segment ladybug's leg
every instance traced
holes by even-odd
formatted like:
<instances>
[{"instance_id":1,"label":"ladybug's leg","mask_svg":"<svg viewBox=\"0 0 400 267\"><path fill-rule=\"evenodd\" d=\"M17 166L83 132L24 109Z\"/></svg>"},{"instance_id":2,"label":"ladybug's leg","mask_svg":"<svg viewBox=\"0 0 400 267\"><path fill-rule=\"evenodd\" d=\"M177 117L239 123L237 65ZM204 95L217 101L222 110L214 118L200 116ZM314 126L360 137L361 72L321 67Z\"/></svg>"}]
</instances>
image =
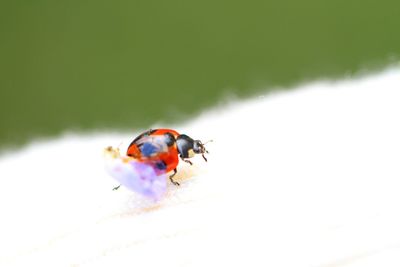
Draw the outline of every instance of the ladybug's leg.
<instances>
[{"instance_id":1,"label":"ladybug's leg","mask_svg":"<svg viewBox=\"0 0 400 267\"><path fill-rule=\"evenodd\" d=\"M193 164L190 160L186 159L183 159L185 162L191 164L189 165L193 165Z\"/></svg>"},{"instance_id":2,"label":"ladybug's leg","mask_svg":"<svg viewBox=\"0 0 400 267\"><path fill-rule=\"evenodd\" d=\"M172 179L176 174L177 173L177 169L175 168L173 171L175 172L171 175L169 177L170 180L174 185L179 186L180 184Z\"/></svg>"},{"instance_id":3,"label":"ladybug's leg","mask_svg":"<svg viewBox=\"0 0 400 267\"><path fill-rule=\"evenodd\" d=\"M119 185L115 187L114 186L113 191L115 190L118 190L119 189L121 185Z\"/></svg>"},{"instance_id":4,"label":"ladybug's leg","mask_svg":"<svg viewBox=\"0 0 400 267\"><path fill-rule=\"evenodd\" d=\"M207 159L204 155L203 153L202 155L203 159L207 162Z\"/></svg>"},{"instance_id":5,"label":"ladybug's leg","mask_svg":"<svg viewBox=\"0 0 400 267\"><path fill-rule=\"evenodd\" d=\"M189 160L188 159L183 157L182 155L181 158L184 162L191 164L189 165L193 165L193 163Z\"/></svg>"}]
</instances>

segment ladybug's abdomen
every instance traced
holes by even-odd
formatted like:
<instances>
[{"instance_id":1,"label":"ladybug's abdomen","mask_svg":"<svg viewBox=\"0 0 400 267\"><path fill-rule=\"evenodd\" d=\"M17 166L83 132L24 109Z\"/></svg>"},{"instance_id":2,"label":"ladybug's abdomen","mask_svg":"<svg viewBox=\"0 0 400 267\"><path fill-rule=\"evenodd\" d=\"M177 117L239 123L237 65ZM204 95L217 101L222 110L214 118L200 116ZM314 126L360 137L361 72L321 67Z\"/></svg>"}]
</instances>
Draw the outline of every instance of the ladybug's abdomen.
<instances>
[{"instance_id":1,"label":"ladybug's abdomen","mask_svg":"<svg viewBox=\"0 0 400 267\"><path fill-rule=\"evenodd\" d=\"M158 170L162 173L170 172L176 168L179 162L178 151L176 145L176 138L180 134L174 130L168 129L156 129L154 130L150 130L139 135L129 146L127 151L127 155L136 159L142 162L146 162L154 166Z\"/></svg>"}]
</instances>

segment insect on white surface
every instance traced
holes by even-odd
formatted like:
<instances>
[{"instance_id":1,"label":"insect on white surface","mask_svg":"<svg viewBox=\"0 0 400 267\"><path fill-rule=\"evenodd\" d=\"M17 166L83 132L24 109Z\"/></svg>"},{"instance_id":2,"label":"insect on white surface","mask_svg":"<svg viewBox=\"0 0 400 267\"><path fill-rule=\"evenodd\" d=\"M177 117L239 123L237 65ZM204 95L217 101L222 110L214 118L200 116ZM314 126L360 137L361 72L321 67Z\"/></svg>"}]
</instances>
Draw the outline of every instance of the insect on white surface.
<instances>
[{"instance_id":1,"label":"insect on white surface","mask_svg":"<svg viewBox=\"0 0 400 267\"><path fill-rule=\"evenodd\" d=\"M290 91L272 94L262 98L227 105L208 112L184 125L174 125L174 127L215 141L210 147L210 160L206 163L201 157L193 158L193 167L183 163L182 174L186 176L184 166L193 173L177 187L168 182L166 194L160 201L154 202L127 190L111 191L115 183L104 170L103 147L123 139L126 148L131 141L132 133L115 134L68 135L55 140L33 144L17 152L5 153L0 157L0 226L0 266L96 266L268 266L281 267L338 266L349 267L400 266L400 193L400 123L400 68L369 76L343 81L310 83ZM117 161L110 164L116 166L126 163Z\"/></svg>"}]
</instances>

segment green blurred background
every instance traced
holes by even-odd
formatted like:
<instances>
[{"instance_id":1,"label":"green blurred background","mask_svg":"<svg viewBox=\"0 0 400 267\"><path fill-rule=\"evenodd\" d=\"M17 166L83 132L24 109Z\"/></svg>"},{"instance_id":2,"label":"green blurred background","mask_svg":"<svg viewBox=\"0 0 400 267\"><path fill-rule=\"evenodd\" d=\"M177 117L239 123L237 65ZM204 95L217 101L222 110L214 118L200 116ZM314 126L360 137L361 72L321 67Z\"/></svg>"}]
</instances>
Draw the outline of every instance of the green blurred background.
<instances>
[{"instance_id":1,"label":"green blurred background","mask_svg":"<svg viewBox=\"0 0 400 267\"><path fill-rule=\"evenodd\" d=\"M0 146L20 144L40 136L53 136L67 130L145 128L157 121L170 122L187 119L203 109L212 106L228 94L246 97L263 93L272 88L287 86L310 79L347 76L362 69L376 69L396 61L400 52L400 1L311 0L269 1L229 1L225 0L181 1L177 0L161 1L96 0L66 1L37 0L33 1L1 1L0 6Z\"/></svg>"}]
</instances>

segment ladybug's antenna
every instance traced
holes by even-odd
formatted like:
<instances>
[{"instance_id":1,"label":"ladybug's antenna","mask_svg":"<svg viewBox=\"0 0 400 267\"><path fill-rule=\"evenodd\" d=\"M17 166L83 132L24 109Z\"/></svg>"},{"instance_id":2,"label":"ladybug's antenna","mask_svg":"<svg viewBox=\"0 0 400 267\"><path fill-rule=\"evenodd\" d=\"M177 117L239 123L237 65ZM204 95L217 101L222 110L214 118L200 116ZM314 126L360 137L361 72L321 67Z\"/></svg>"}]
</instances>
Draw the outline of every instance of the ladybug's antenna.
<instances>
[{"instance_id":1,"label":"ladybug's antenna","mask_svg":"<svg viewBox=\"0 0 400 267\"><path fill-rule=\"evenodd\" d=\"M209 140L202 144L204 145L208 143L213 142L212 138L211 140Z\"/></svg>"},{"instance_id":2,"label":"ladybug's antenna","mask_svg":"<svg viewBox=\"0 0 400 267\"><path fill-rule=\"evenodd\" d=\"M204 151L208 154L209 154L209 153L204 146L205 145L208 143L213 142L213 140L209 140L207 141L203 143L202 143ZM204 159L204 154L203 157ZM207 161L206 158L205 160Z\"/></svg>"},{"instance_id":3,"label":"ladybug's antenna","mask_svg":"<svg viewBox=\"0 0 400 267\"><path fill-rule=\"evenodd\" d=\"M200 143L202 147L203 152L202 155L203 159L207 162L208 161L206 157L204 156L204 152L205 153L209 154L208 150L206 150L205 145L206 144L210 142L213 142L213 140L209 140L203 143L200 142Z\"/></svg>"}]
</instances>

